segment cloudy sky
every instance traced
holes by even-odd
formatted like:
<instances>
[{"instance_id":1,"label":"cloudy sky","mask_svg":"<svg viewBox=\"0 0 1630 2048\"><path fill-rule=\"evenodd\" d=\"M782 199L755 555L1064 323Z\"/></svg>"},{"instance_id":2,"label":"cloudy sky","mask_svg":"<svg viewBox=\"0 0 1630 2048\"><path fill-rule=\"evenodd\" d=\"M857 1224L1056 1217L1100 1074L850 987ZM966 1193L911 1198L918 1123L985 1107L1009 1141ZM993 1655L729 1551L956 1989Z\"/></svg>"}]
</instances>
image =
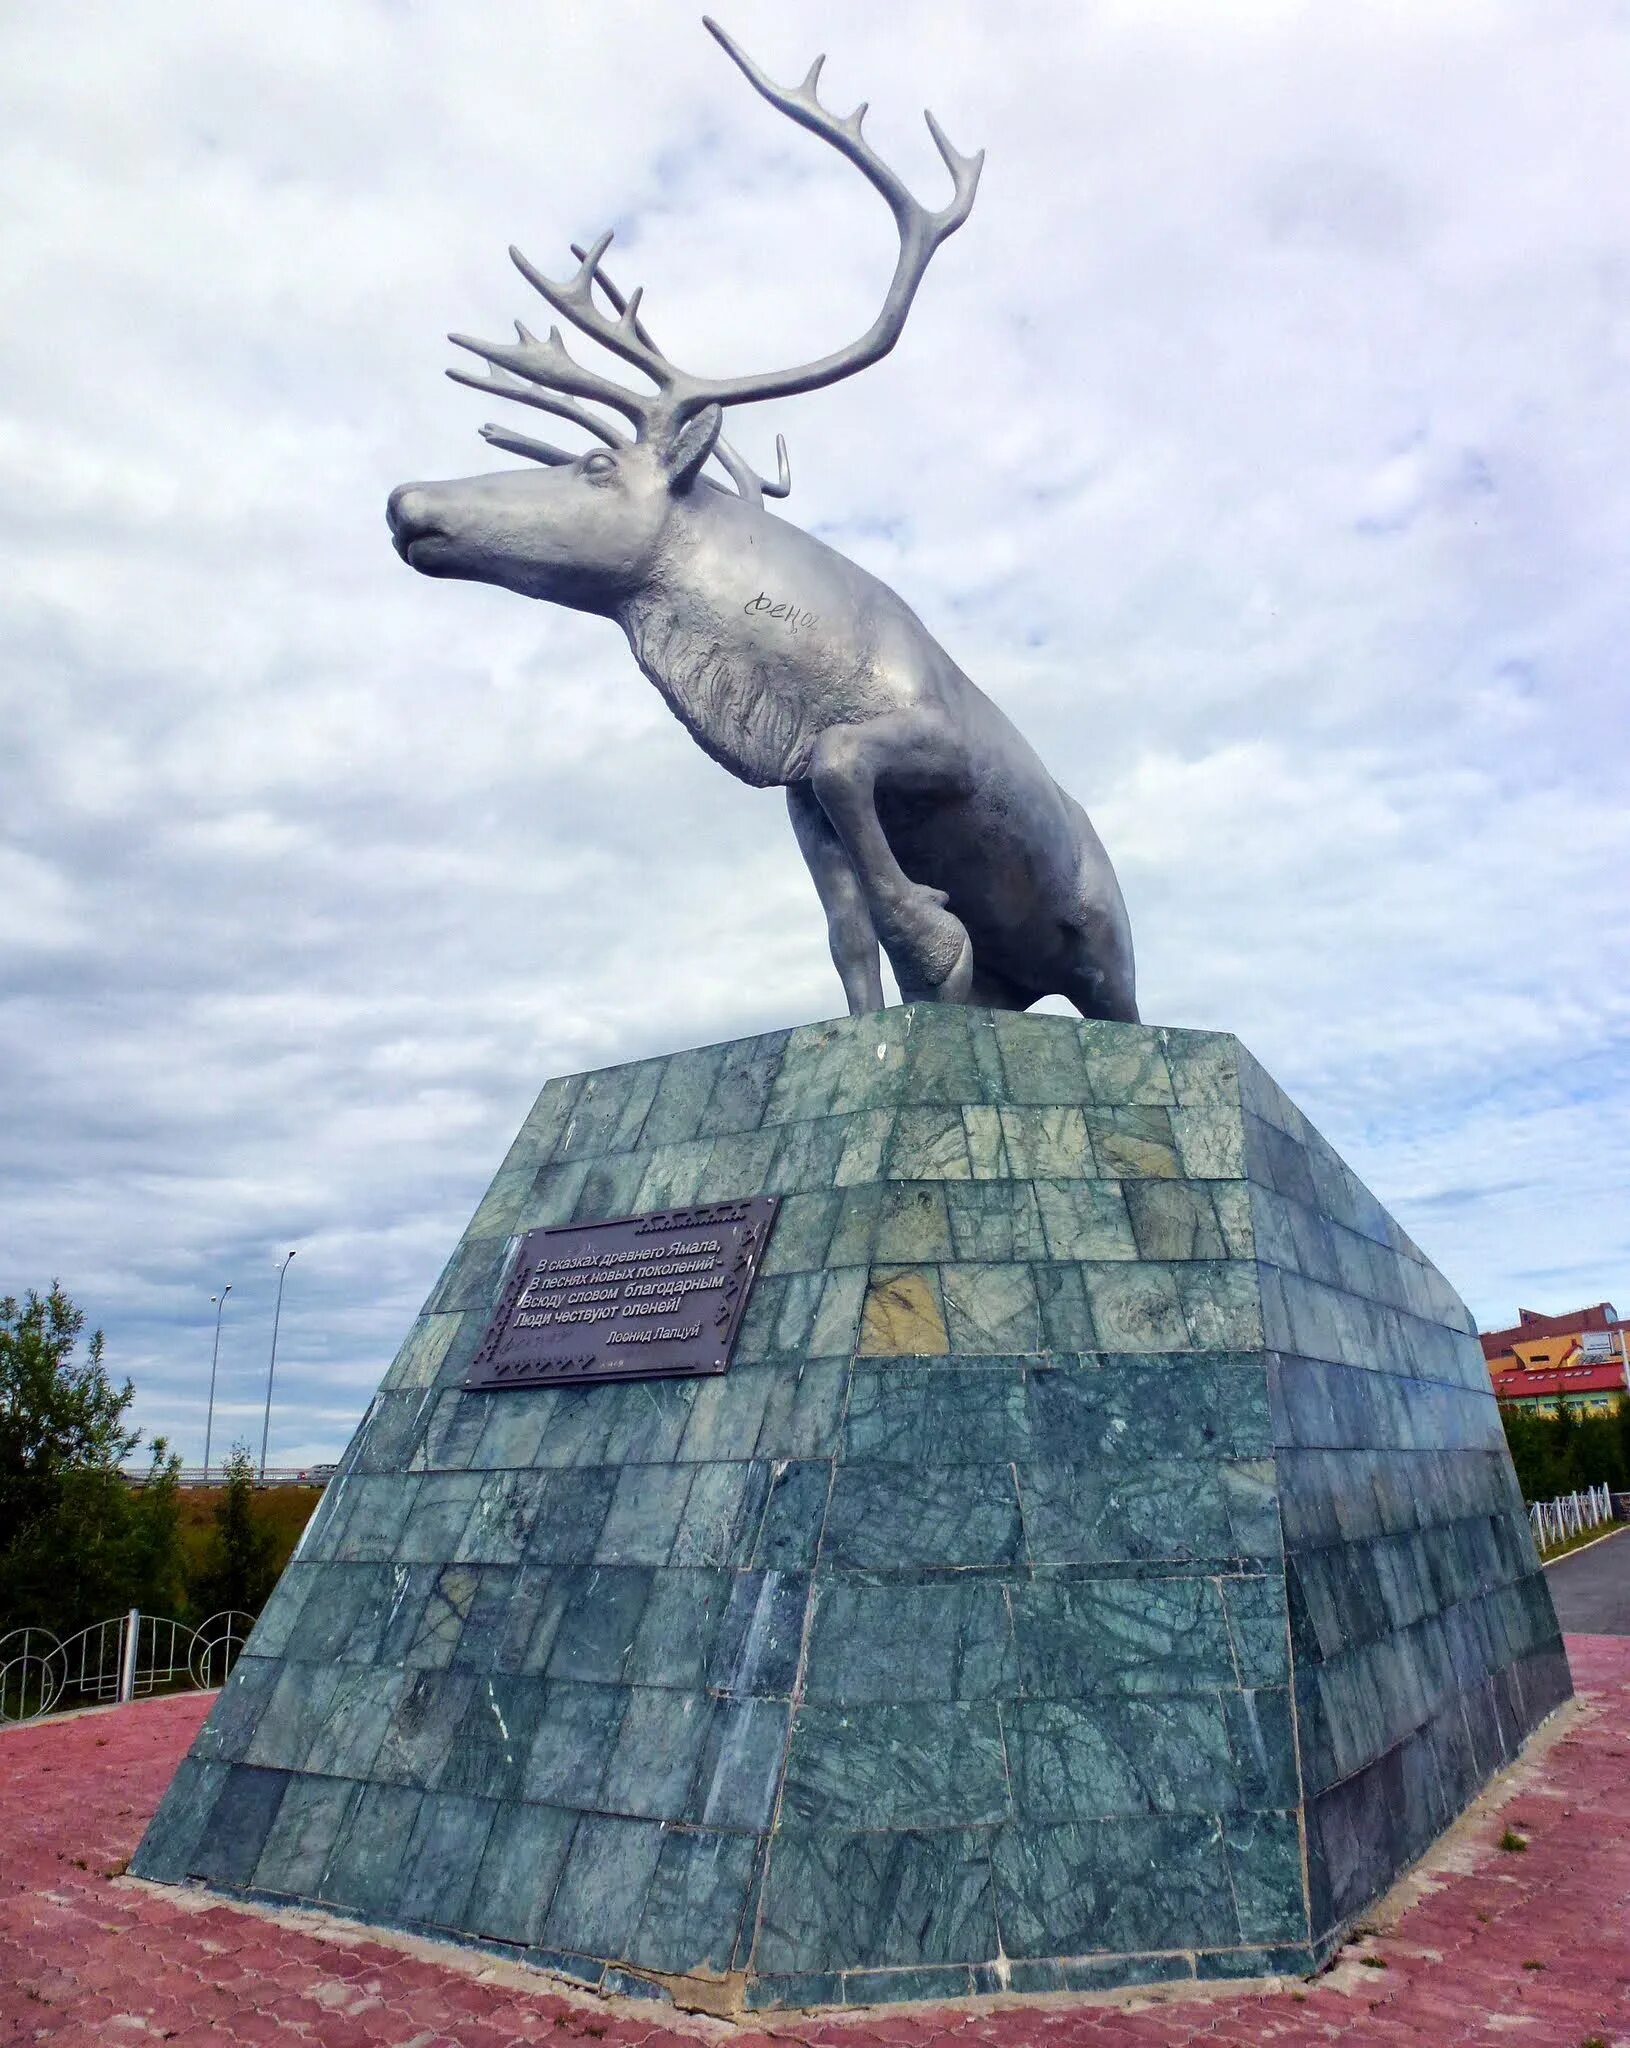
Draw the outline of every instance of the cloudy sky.
<instances>
[{"instance_id":1,"label":"cloudy sky","mask_svg":"<svg viewBox=\"0 0 1630 2048\"><path fill-rule=\"evenodd\" d=\"M505 244L561 274L569 240L617 227L617 265L676 358L722 372L807 360L867 325L893 261L887 215L851 170L754 98L685 5L68 4L0 15L0 1075L0 1292L62 1278L138 1385L137 1418L200 1457L215 1291L229 1279L216 1441L259 1433L277 1262L290 1247L271 1460L334 1456L545 1077L830 1014L843 1006L778 794L738 786L689 743L609 627L485 588L417 579L390 552L381 513L395 482L495 467L474 431L495 406L444 381L449 327L499 336L532 306ZM1630 852L1625 675L1630 623L1630 11L1621 0L1371 0L1362 9L1261 0L730 2L723 19L777 77L828 50L827 88L934 204L945 186L918 109L988 161L971 223L939 253L897 354L850 385L739 416L732 434L763 465L787 434L797 519L890 580L1091 810L1125 881L1148 1021L1237 1031L1444 1268L1485 1323L1630 1291Z\"/></svg>"}]
</instances>

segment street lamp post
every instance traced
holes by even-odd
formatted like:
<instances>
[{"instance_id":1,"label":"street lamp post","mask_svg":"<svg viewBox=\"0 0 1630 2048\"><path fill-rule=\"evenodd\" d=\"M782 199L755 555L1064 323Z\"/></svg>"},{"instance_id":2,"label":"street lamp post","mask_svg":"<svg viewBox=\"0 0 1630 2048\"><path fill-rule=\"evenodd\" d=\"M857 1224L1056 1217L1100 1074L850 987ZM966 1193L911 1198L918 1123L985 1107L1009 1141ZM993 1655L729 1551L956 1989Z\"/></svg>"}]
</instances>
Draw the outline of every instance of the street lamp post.
<instances>
[{"instance_id":1,"label":"street lamp post","mask_svg":"<svg viewBox=\"0 0 1630 2048\"><path fill-rule=\"evenodd\" d=\"M278 1332L283 1288L288 1266L296 1254L291 1248L280 1268L273 1329L259 1469L260 1481L265 1482L268 1437Z\"/></svg>"},{"instance_id":2,"label":"street lamp post","mask_svg":"<svg viewBox=\"0 0 1630 2048\"><path fill-rule=\"evenodd\" d=\"M218 1297L212 1297L212 1302L217 1308L208 1403L203 1483L208 1486L210 1469L213 1415L221 1322L226 1294L231 1292L231 1283L227 1283Z\"/></svg>"}]
</instances>

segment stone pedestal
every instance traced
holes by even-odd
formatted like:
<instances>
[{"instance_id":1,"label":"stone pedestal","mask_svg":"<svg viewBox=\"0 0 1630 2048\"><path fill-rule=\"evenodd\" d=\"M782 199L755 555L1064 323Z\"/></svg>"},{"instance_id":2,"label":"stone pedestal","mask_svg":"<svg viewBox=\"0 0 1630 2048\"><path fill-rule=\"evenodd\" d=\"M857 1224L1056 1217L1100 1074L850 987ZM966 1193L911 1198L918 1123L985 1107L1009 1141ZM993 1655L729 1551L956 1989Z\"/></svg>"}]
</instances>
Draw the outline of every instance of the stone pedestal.
<instances>
[{"instance_id":1,"label":"stone pedestal","mask_svg":"<svg viewBox=\"0 0 1630 2048\"><path fill-rule=\"evenodd\" d=\"M549 1083L387 1374L312 1525L142 1844L136 1872L502 1947L611 1990L653 1986L723 2011L1308 1970L1569 1692L1568 1672L1470 1317L1450 1286L1231 1037L914 1006ZM534 1226L763 1193L783 1202L726 1377L477 1394L460 1391L517 1233Z\"/></svg>"}]
</instances>

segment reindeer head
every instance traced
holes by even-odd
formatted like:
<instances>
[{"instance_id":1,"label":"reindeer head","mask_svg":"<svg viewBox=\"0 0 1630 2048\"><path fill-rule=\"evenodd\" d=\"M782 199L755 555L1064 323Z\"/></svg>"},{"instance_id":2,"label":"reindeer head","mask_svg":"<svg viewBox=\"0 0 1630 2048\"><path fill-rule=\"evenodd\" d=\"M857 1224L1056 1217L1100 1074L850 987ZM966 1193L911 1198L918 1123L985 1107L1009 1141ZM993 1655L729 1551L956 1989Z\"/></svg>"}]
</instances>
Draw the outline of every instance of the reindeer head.
<instances>
[{"instance_id":1,"label":"reindeer head","mask_svg":"<svg viewBox=\"0 0 1630 2048\"><path fill-rule=\"evenodd\" d=\"M402 486L391 494L387 514L395 547L410 565L426 574L484 581L587 611L609 612L646 583L660 554L674 502L695 490L724 488L700 473L711 457L740 496L755 503L790 490L784 444L777 438L778 480L760 479L720 435L724 409L819 388L866 368L894 347L933 251L968 217L983 159L954 151L930 112L924 119L955 184L952 199L938 212L924 208L862 138L864 103L845 119L834 116L816 96L822 57L795 90L774 85L712 20L704 22L762 97L845 155L887 202L899 232L899 257L881 312L860 340L800 368L707 380L679 369L658 348L640 317L641 290L624 298L600 268L612 234L585 250L573 244L580 268L565 284L546 278L513 246L512 261L547 303L576 328L648 379L654 390L634 391L572 359L556 326L542 342L518 321L516 344L490 343L455 334L449 338L493 367L488 377L450 370L454 380L569 420L602 444L580 456L491 424L481 430L488 443L542 464L542 469ZM625 433L590 406L608 408L632 428Z\"/></svg>"}]
</instances>

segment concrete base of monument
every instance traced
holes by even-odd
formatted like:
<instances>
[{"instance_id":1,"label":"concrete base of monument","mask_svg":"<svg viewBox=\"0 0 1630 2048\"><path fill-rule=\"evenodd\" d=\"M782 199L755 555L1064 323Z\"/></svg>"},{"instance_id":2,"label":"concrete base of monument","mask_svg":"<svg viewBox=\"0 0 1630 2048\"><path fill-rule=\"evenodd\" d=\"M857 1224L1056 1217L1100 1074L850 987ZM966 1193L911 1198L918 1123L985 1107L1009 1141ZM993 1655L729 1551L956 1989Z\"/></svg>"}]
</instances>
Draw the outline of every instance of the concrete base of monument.
<instances>
[{"instance_id":1,"label":"concrete base of monument","mask_svg":"<svg viewBox=\"0 0 1630 2048\"><path fill-rule=\"evenodd\" d=\"M925 1005L850 1019L549 1083L390 1369L301 1547L141 1844L136 1874L492 1947L610 1991L656 1990L715 2012L1054 1991L1309 1972L1570 1692L1566 1663L1469 1314L1437 1271L1242 1048L1224 1036ZM727 1374L469 1391L464 1383L524 1231L765 1194L781 1202Z\"/></svg>"}]
</instances>

